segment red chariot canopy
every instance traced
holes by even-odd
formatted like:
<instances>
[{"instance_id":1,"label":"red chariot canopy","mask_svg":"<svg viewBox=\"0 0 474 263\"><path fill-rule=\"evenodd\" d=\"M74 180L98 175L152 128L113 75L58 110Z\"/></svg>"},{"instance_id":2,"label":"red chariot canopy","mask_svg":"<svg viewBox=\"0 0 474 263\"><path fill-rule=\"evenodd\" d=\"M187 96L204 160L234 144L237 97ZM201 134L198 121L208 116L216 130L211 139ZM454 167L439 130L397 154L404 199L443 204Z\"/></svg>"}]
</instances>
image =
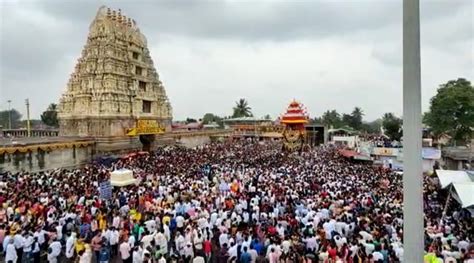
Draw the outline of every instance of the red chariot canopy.
<instances>
[{"instance_id":1,"label":"red chariot canopy","mask_svg":"<svg viewBox=\"0 0 474 263\"><path fill-rule=\"evenodd\" d=\"M283 114L280 119L280 123L287 124L304 124L308 123L309 117L306 111L303 106L304 105L300 103L295 100L293 100L288 107L286 111L287 112Z\"/></svg>"}]
</instances>

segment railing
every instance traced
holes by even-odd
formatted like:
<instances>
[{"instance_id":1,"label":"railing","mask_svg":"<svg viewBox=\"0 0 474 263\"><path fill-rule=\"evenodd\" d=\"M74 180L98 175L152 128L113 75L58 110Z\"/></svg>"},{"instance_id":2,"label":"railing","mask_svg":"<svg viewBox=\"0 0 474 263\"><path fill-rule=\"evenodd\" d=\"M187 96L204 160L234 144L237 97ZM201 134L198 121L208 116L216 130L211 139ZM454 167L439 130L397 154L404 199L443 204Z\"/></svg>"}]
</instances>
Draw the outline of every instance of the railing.
<instances>
[{"instance_id":1,"label":"railing","mask_svg":"<svg viewBox=\"0 0 474 263\"><path fill-rule=\"evenodd\" d=\"M181 137L200 136L207 136L220 135L231 134L233 130L231 129L218 129L214 130L205 130L185 131L174 131L169 133L165 133L165 136L168 135L175 137Z\"/></svg>"},{"instance_id":2,"label":"railing","mask_svg":"<svg viewBox=\"0 0 474 263\"><path fill-rule=\"evenodd\" d=\"M55 137L59 135L59 130L55 129L34 129L30 130L31 134L30 138L31 137ZM4 138L5 137L28 137L28 130L26 129L5 129L1 131Z\"/></svg>"}]
</instances>

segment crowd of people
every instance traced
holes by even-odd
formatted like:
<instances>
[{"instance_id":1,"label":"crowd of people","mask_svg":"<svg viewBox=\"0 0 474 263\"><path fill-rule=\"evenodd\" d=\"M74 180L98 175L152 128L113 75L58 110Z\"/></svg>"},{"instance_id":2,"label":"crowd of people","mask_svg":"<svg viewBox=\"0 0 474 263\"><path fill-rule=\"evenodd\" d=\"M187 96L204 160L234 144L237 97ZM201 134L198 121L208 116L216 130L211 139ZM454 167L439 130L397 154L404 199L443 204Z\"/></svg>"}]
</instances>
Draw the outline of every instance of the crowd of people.
<instances>
[{"instance_id":1,"label":"crowd of people","mask_svg":"<svg viewBox=\"0 0 474 263\"><path fill-rule=\"evenodd\" d=\"M0 180L0 239L4 262L128 262L132 263L151 262L243 262L319 262L328 263L403 262L403 199L401 176L381 167L376 167L366 162L355 163L340 156L337 148L322 146L300 153L285 153L277 143L245 142L213 143L192 149L177 147L163 148L149 154L136 155L121 159L108 166L93 164L74 170L60 169L35 173L2 173ZM436 178L425 176L424 181L425 239L425 262L466 262L474 257L474 235L473 222L469 214L452 202L446 203L446 194L436 185ZM113 189L112 197L105 199L100 194L100 183L108 180L111 170L129 168L139 180L138 184Z\"/></svg>"}]
</instances>

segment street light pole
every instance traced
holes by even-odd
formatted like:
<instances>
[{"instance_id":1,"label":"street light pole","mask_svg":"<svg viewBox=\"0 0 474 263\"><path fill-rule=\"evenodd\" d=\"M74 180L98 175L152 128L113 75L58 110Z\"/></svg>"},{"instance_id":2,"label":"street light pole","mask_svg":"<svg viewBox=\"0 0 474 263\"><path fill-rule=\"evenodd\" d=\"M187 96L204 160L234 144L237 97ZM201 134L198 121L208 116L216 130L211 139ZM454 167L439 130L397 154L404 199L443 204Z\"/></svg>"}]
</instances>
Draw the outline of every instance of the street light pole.
<instances>
[{"instance_id":1,"label":"street light pole","mask_svg":"<svg viewBox=\"0 0 474 263\"><path fill-rule=\"evenodd\" d=\"M12 129L11 114L11 100L9 100L7 101L9 106L8 107L8 113L9 121L9 125L8 129L10 130Z\"/></svg>"},{"instance_id":2,"label":"street light pole","mask_svg":"<svg viewBox=\"0 0 474 263\"><path fill-rule=\"evenodd\" d=\"M30 137L31 137L31 133L30 118L30 108L29 99L27 99L25 100L27 111L27 136Z\"/></svg>"},{"instance_id":3,"label":"street light pole","mask_svg":"<svg viewBox=\"0 0 474 263\"><path fill-rule=\"evenodd\" d=\"M421 109L420 45L420 31L419 0L404 0L403 3L403 138L404 155L403 194L403 207L404 219L403 236L404 262L423 262L424 248L423 199L423 188L421 144L422 144Z\"/></svg>"}]
</instances>

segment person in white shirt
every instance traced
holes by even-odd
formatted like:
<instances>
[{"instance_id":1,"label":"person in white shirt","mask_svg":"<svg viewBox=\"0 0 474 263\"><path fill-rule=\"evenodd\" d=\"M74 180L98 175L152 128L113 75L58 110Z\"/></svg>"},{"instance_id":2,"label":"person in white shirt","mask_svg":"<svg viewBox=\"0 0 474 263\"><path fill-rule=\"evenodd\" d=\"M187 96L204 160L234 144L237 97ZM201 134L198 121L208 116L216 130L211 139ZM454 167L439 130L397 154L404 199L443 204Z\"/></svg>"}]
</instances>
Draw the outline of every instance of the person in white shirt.
<instances>
[{"instance_id":1,"label":"person in white shirt","mask_svg":"<svg viewBox=\"0 0 474 263\"><path fill-rule=\"evenodd\" d=\"M136 246L133 250L132 259L133 257L133 263L142 263L143 261L143 250L140 246Z\"/></svg>"},{"instance_id":2,"label":"person in white shirt","mask_svg":"<svg viewBox=\"0 0 474 263\"><path fill-rule=\"evenodd\" d=\"M195 250L196 250L196 253L202 252L203 248L203 244L204 240L201 233L198 233L196 237L195 237L193 241Z\"/></svg>"},{"instance_id":3,"label":"person in white shirt","mask_svg":"<svg viewBox=\"0 0 474 263\"><path fill-rule=\"evenodd\" d=\"M315 236L311 236L307 238L303 241L306 243L306 249L309 251L316 252L318 250L318 246L317 241Z\"/></svg>"},{"instance_id":4,"label":"person in white shirt","mask_svg":"<svg viewBox=\"0 0 474 263\"><path fill-rule=\"evenodd\" d=\"M23 240L23 256L29 263L29 261L32 257L32 246L34 242L34 239L31 233L26 233Z\"/></svg>"},{"instance_id":5,"label":"person in white shirt","mask_svg":"<svg viewBox=\"0 0 474 263\"><path fill-rule=\"evenodd\" d=\"M175 220L176 220L176 224L178 231L183 230L184 226L185 218L183 216L179 215L178 215Z\"/></svg>"},{"instance_id":6,"label":"person in white shirt","mask_svg":"<svg viewBox=\"0 0 474 263\"><path fill-rule=\"evenodd\" d=\"M76 233L73 232L69 238L67 239L66 244L65 252L66 258L71 259L73 258L74 254L74 245L76 241Z\"/></svg>"},{"instance_id":7,"label":"person in white shirt","mask_svg":"<svg viewBox=\"0 0 474 263\"><path fill-rule=\"evenodd\" d=\"M131 263L132 261L131 255L130 254L131 248L127 239L125 239L120 245L119 249L121 258L124 263Z\"/></svg>"},{"instance_id":8,"label":"person in white shirt","mask_svg":"<svg viewBox=\"0 0 474 263\"><path fill-rule=\"evenodd\" d=\"M146 248L150 246L152 240L154 240L154 235L150 234L146 234L146 236L145 234L141 240L142 245L143 243L143 248Z\"/></svg>"},{"instance_id":9,"label":"person in white shirt","mask_svg":"<svg viewBox=\"0 0 474 263\"><path fill-rule=\"evenodd\" d=\"M204 257L203 257L199 255L197 256L193 259L192 263L205 263L205 261Z\"/></svg>"},{"instance_id":10,"label":"person in white shirt","mask_svg":"<svg viewBox=\"0 0 474 263\"><path fill-rule=\"evenodd\" d=\"M41 229L37 229L34 234L34 237L37 237L39 245L41 246L39 247L42 247L46 240L45 238L46 232L45 230Z\"/></svg>"},{"instance_id":11,"label":"person in white shirt","mask_svg":"<svg viewBox=\"0 0 474 263\"><path fill-rule=\"evenodd\" d=\"M159 246L160 248L159 252L163 255L167 253L168 251L168 243L165 236L162 232L158 232L155 236L155 244Z\"/></svg>"},{"instance_id":12,"label":"person in white shirt","mask_svg":"<svg viewBox=\"0 0 474 263\"><path fill-rule=\"evenodd\" d=\"M133 248L135 246L136 240L136 239L134 235L130 235L128 239L128 243L130 248Z\"/></svg>"},{"instance_id":13,"label":"person in white shirt","mask_svg":"<svg viewBox=\"0 0 474 263\"><path fill-rule=\"evenodd\" d=\"M153 219L149 220L145 222L146 229L147 229L149 233L154 233L156 230L156 221Z\"/></svg>"},{"instance_id":14,"label":"person in white shirt","mask_svg":"<svg viewBox=\"0 0 474 263\"><path fill-rule=\"evenodd\" d=\"M112 227L109 238L109 243L111 247L111 256L112 258L116 256L118 253L118 248L119 238L120 234L119 233L115 227Z\"/></svg>"},{"instance_id":15,"label":"person in white shirt","mask_svg":"<svg viewBox=\"0 0 474 263\"><path fill-rule=\"evenodd\" d=\"M226 232L222 232L224 233L221 233L219 237L219 241L220 247L223 247L224 244L228 244L228 234Z\"/></svg>"},{"instance_id":16,"label":"person in white shirt","mask_svg":"<svg viewBox=\"0 0 474 263\"><path fill-rule=\"evenodd\" d=\"M117 214L116 214L113 219L112 225L115 229L119 229L121 220L120 221L120 216Z\"/></svg>"},{"instance_id":17,"label":"person in white shirt","mask_svg":"<svg viewBox=\"0 0 474 263\"><path fill-rule=\"evenodd\" d=\"M17 254L19 263L20 262L22 262L23 250L24 241L24 237L19 233L18 233L13 236L14 244Z\"/></svg>"},{"instance_id":18,"label":"person in white shirt","mask_svg":"<svg viewBox=\"0 0 474 263\"><path fill-rule=\"evenodd\" d=\"M378 262L380 260L384 260L384 258L383 254L379 251L380 249L378 248L377 250L372 253L373 258L374 262Z\"/></svg>"},{"instance_id":19,"label":"person in white shirt","mask_svg":"<svg viewBox=\"0 0 474 263\"><path fill-rule=\"evenodd\" d=\"M175 240L175 247L177 251L180 255L183 255L183 251L185 246L185 239L181 233L178 233L178 235Z\"/></svg>"},{"instance_id":20,"label":"person in white shirt","mask_svg":"<svg viewBox=\"0 0 474 263\"><path fill-rule=\"evenodd\" d=\"M6 250L5 261L7 263L16 263L18 258L16 249L14 245L14 240L12 239L10 239L6 247L5 252Z\"/></svg>"},{"instance_id":21,"label":"person in white shirt","mask_svg":"<svg viewBox=\"0 0 474 263\"><path fill-rule=\"evenodd\" d=\"M184 248L182 252L182 254L184 257L186 262L190 262L190 261L194 256L193 247L191 243L187 243Z\"/></svg>"},{"instance_id":22,"label":"person in white shirt","mask_svg":"<svg viewBox=\"0 0 474 263\"><path fill-rule=\"evenodd\" d=\"M61 247L61 243L56 239L55 241L51 243L48 249L48 262L53 263L57 263L58 261L58 256L60 255L62 246Z\"/></svg>"},{"instance_id":23,"label":"person in white shirt","mask_svg":"<svg viewBox=\"0 0 474 263\"><path fill-rule=\"evenodd\" d=\"M83 250L79 252L79 263L91 263L92 261L92 253L90 249L91 248L86 248L86 250Z\"/></svg>"}]
</instances>

